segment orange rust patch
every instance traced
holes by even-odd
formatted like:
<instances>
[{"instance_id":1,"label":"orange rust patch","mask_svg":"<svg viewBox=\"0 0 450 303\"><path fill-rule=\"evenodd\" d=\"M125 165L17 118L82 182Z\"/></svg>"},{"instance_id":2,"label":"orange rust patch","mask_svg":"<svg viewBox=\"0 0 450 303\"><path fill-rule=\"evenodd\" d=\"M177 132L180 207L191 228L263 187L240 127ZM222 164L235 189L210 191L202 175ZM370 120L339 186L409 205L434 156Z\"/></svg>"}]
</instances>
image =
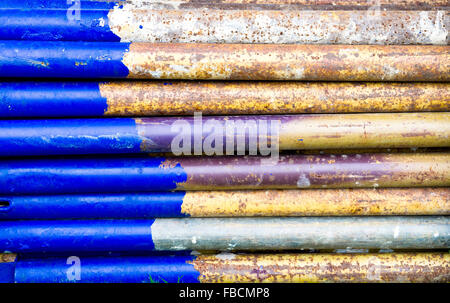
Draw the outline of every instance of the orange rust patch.
<instances>
[{"instance_id":1,"label":"orange rust patch","mask_svg":"<svg viewBox=\"0 0 450 303\"><path fill-rule=\"evenodd\" d=\"M396 253L394 254L291 254L229 255L225 258L220 255L201 255L188 263L193 264L196 270L200 272L199 281L204 282L223 283L238 282L330 282L450 282L450 270L448 265L450 261L450 255L445 253Z\"/></svg>"},{"instance_id":2,"label":"orange rust patch","mask_svg":"<svg viewBox=\"0 0 450 303\"><path fill-rule=\"evenodd\" d=\"M167 82L155 81L149 82L131 81L120 81L100 84L100 93L107 101L108 107L104 115L119 116L191 115L195 112L201 112L205 115L224 114L285 114L308 113L340 113L363 112L393 112L450 111L450 91L448 83L339 83L271 82L196 82L174 81Z\"/></svg>"},{"instance_id":3,"label":"orange rust patch","mask_svg":"<svg viewBox=\"0 0 450 303\"><path fill-rule=\"evenodd\" d=\"M17 256L14 254L0 254L0 263L11 263L15 261Z\"/></svg>"}]
</instances>

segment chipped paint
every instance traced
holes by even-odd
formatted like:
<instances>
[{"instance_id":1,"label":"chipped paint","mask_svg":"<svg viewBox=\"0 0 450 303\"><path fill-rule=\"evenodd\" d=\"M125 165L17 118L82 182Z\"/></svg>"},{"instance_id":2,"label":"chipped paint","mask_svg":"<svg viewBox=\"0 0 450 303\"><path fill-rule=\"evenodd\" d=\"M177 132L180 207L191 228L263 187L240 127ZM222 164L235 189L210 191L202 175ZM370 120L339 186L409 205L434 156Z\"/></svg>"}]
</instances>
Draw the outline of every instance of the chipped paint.
<instances>
[{"instance_id":1,"label":"chipped paint","mask_svg":"<svg viewBox=\"0 0 450 303\"><path fill-rule=\"evenodd\" d=\"M205 127L197 131L195 127L196 123L205 126L210 122L215 122L215 131L223 145L223 149L214 153L221 156L230 148L226 140L242 136L247 142L254 138L265 138L270 145L273 140L275 131L267 129L267 125L272 125L275 120L280 126L277 134L279 150L385 148L450 147L450 112L437 112L435 113L391 113L339 114L268 116L220 116L204 117L200 122L191 117L182 118L187 127L183 128L186 136L191 139L191 147L196 140L201 140L203 150L207 149L207 141L211 131ZM0 139L0 155L6 156L120 153L144 153L174 152L172 144L181 131L174 131L173 127L181 118L169 117L146 118L60 119L54 120L0 120L0 127L3 133ZM254 131L240 135L239 122L249 126L252 121L256 127ZM247 146L247 150L261 150L266 147L266 142L258 144L255 139L254 145ZM299 187L307 187L310 183L307 176L299 176L298 183ZM183 155L191 155L194 148L189 148ZM231 149L236 151L237 147L232 143ZM227 127L232 123L233 127Z\"/></svg>"},{"instance_id":2,"label":"chipped paint","mask_svg":"<svg viewBox=\"0 0 450 303\"><path fill-rule=\"evenodd\" d=\"M14 159L0 160L0 193L4 195L36 194L101 193L133 193L154 191L191 190L286 189L296 189L299 176L303 173L310 181L310 188L345 188L404 187L450 187L450 154L445 152L429 153L349 154L347 158L337 157L333 154L311 155L283 155L275 165L269 164L264 157L243 156L158 158L146 156L114 157Z\"/></svg>"},{"instance_id":3,"label":"chipped paint","mask_svg":"<svg viewBox=\"0 0 450 303\"><path fill-rule=\"evenodd\" d=\"M450 81L448 70L450 62L450 55L446 46L415 46L397 45L393 46L361 45L299 45L223 44L155 43L132 43L129 47L129 51L124 54L123 63L129 70L128 78L166 79L257 80L313 80L336 81ZM394 74L390 72L393 68L398 71ZM159 72L157 76L153 76L155 72Z\"/></svg>"},{"instance_id":4,"label":"chipped paint","mask_svg":"<svg viewBox=\"0 0 450 303\"><path fill-rule=\"evenodd\" d=\"M450 272L448 264L450 263L450 254L446 253L385 253L381 254L237 254L233 260L223 260L214 255L201 255L188 263L193 264L196 270L200 272L199 280L204 283L223 283L242 282L259 283L263 282L274 283L284 283L351 282L355 283L368 282L394 282L398 283L413 282L419 283L430 282L450 283Z\"/></svg>"}]
</instances>

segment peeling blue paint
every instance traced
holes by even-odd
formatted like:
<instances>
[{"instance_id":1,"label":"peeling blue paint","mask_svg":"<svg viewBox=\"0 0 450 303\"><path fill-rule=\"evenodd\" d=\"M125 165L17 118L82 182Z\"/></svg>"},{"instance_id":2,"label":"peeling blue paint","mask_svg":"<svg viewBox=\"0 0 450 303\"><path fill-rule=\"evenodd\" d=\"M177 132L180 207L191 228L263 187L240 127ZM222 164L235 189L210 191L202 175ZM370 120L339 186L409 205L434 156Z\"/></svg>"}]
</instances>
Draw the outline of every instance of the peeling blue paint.
<instances>
[{"instance_id":1,"label":"peeling blue paint","mask_svg":"<svg viewBox=\"0 0 450 303\"><path fill-rule=\"evenodd\" d=\"M63 159L59 158L49 159L44 158L38 159L12 159L0 160L0 194L7 195L37 194L94 193L146 192L153 191L170 191L176 189L178 183L187 182L187 173L179 164L174 167L166 168L160 167L166 158L154 158L146 156L134 157L129 156L120 158L97 157L91 158L71 158Z\"/></svg>"},{"instance_id":2,"label":"peeling blue paint","mask_svg":"<svg viewBox=\"0 0 450 303\"><path fill-rule=\"evenodd\" d=\"M0 40L38 40L51 41L120 41L120 38L112 32L109 26L108 16L109 10L90 10L82 9L76 12L76 16L66 9L31 9L27 10L21 9L0 9Z\"/></svg>"},{"instance_id":3,"label":"peeling blue paint","mask_svg":"<svg viewBox=\"0 0 450 303\"><path fill-rule=\"evenodd\" d=\"M79 116L102 116L107 109L107 100L101 96L98 82L0 82L0 118L30 117L51 117L70 116L74 117Z\"/></svg>"},{"instance_id":4,"label":"peeling blue paint","mask_svg":"<svg viewBox=\"0 0 450 303\"><path fill-rule=\"evenodd\" d=\"M12 220L25 219L32 220L55 219L73 219L124 218L144 218L167 217L184 217L187 215L182 214L181 209L185 192L155 192L157 193L139 194L125 194L115 195L111 194L95 195L67 195L45 196L10 196L4 197L0 196L0 202L8 202L7 206L0 207L0 219L7 220Z\"/></svg>"},{"instance_id":5,"label":"peeling blue paint","mask_svg":"<svg viewBox=\"0 0 450 303\"><path fill-rule=\"evenodd\" d=\"M67 262L69 256L65 257L38 259L34 258L30 259L20 259L16 265L14 282L19 283L167 283L198 283L200 274L192 264L188 264L187 262L194 260L195 256L180 256L176 256L128 257L79 257L80 269L80 276L71 275L71 264ZM73 278L80 278L79 280Z\"/></svg>"},{"instance_id":6,"label":"peeling blue paint","mask_svg":"<svg viewBox=\"0 0 450 303\"><path fill-rule=\"evenodd\" d=\"M94 252L123 251L150 251L154 250L154 244L152 238L151 227L155 220L56 220L54 221L0 221L0 252L8 251L17 253L28 252L40 252L44 253L48 251L57 252L69 252L73 253L87 251Z\"/></svg>"},{"instance_id":7,"label":"peeling blue paint","mask_svg":"<svg viewBox=\"0 0 450 303\"><path fill-rule=\"evenodd\" d=\"M123 153L139 153L141 144L143 140L138 133L134 119L124 118L113 118L111 119L71 119L63 120L59 119L49 120L0 120L0 156L47 155L78 154Z\"/></svg>"},{"instance_id":8,"label":"peeling blue paint","mask_svg":"<svg viewBox=\"0 0 450 303\"><path fill-rule=\"evenodd\" d=\"M128 68L123 64L122 60L124 55L129 49L129 43L106 42L65 42L43 41L0 41L0 77L15 77L19 78L24 77L58 78L126 78L129 73Z\"/></svg>"},{"instance_id":9,"label":"peeling blue paint","mask_svg":"<svg viewBox=\"0 0 450 303\"><path fill-rule=\"evenodd\" d=\"M71 7L78 1L76 0L70 0L72 1L64 0L7 0L0 2L0 9L66 9ZM113 0L78 0L80 6L83 9L111 9L120 2L119 1Z\"/></svg>"}]
</instances>

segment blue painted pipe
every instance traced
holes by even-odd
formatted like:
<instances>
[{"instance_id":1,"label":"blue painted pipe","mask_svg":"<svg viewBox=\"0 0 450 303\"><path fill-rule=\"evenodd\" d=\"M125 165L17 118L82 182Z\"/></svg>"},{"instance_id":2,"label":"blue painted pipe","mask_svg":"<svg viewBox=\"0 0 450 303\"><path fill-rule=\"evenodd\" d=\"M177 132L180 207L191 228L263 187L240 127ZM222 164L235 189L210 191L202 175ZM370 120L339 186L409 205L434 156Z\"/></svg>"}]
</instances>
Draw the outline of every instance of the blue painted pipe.
<instances>
[{"instance_id":1,"label":"blue painted pipe","mask_svg":"<svg viewBox=\"0 0 450 303\"><path fill-rule=\"evenodd\" d=\"M154 220L68 220L66 221L0 221L0 251L23 252L53 252L76 251L84 252L107 251L150 251L154 250L154 246L151 229Z\"/></svg>"},{"instance_id":2,"label":"blue painted pipe","mask_svg":"<svg viewBox=\"0 0 450 303\"><path fill-rule=\"evenodd\" d=\"M0 9L63 9L67 9L73 6L74 4L79 3L82 9L109 9L114 7L119 1L113 0L6 0L0 2Z\"/></svg>"},{"instance_id":3,"label":"blue painted pipe","mask_svg":"<svg viewBox=\"0 0 450 303\"><path fill-rule=\"evenodd\" d=\"M35 258L19 258L12 262L0 263L0 283L71 283L75 282L92 283L198 283L199 272L188 262L194 260L195 256L190 256L168 255L170 256L122 257L57 257L41 259ZM75 268L79 264L79 269Z\"/></svg>"},{"instance_id":4,"label":"blue painted pipe","mask_svg":"<svg viewBox=\"0 0 450 303\"><path fill-rule=\"evenodd\" d=\"M122 153L138 153L142 152L140 147L144 137L139 136L135 120L130 118L114 118L110 119L80 119L62 120L58 119L50 120L0 120L0 155L7 156L46 155L83 154ZM155 150L156 153L161 150Z\"/></svg>"},{"instance_id":5,"label":"blue painted pipe","mask_svg":"<svg viewBox=\"0 0 450 303\"><path fill-rule=\"evenodd\" d=\"M28 10L18 9L0 9L0 40L15 40L58 41L62 40L73 41L120 41L120 38L111 31L108 24L108 16L109 10L81 10L78 17L68 17L69 12L65 9L32 9Z\"/></svg>"},{"instance_id":6,"label":"blue painted pipe","mask_svg":"<svg viewBox=\"0 0 450 303\"><path fill-rule=\"evenodd\" d=\"M136 157L124 157L122 158L97 158L75 159L32 159L6 160L0 162L0 193L7 194L41 194L50 193L54 194L67 193L94 193L156 191L168 191L176 189L178 182L185 182L187 178L186 172L180 165L167 169L161 167L166 158Z\"/></svg>"},{"instance_id":7,"label":"blue painted pipe","mask_svg":"<svg viewBox=\"0 0 450 303\"><path fill-rule=\"evenodd\" d=\"M75 218L79 219L106 218L143 218L166 217L186 217L188 214L183 213L181 209L185 192L158 192L150 194L90 195L67 195L45 196L10 196L4 197L0 196L0 220L10 220L25 219L29 220L44 219L70 219Z\"/></svg>"},{"instance_id":8,"label":"blue painted pipe","mask_svg":"<svg viewBox=\"0 0 450 303\"><path fill-rule=\"evenodd\" d=\"M69 116L73 117L82 116L102 116L108 108L106 98L101 96L98 82L0 82L0 117L62 117Z\"/></svg>"},{"instance_id":9,"label":"blue painted pipe","mask_svg":"<svg viewBox=\"0 0 450 303\"><path fill-rule=\"evenodd\" d=\"M0 77L22 77L67 78L125 78L129 75L129 70L122 62L124 53L128 51L129 43L103 42L66 42L32 41L0 41Z\"/></svg>"},{"instance_id":10,"label":"blue painted pipe","mask_svg":"<svg viewBox=\"0 0 450 303\"><path fill-rule=\"evenodd\" d=\"M261 218L173 218L110 220L64 220L42 221L0 221L0 252L26 253L69 252L136 252L159 251L208 251L212 250L223 251L273 250L326 249L344 249L348 247L366 249L450 249L449 218L444 216L388 216L385 217L301 217L279 218L275 217Z\"/></svg>"}]
</instances>

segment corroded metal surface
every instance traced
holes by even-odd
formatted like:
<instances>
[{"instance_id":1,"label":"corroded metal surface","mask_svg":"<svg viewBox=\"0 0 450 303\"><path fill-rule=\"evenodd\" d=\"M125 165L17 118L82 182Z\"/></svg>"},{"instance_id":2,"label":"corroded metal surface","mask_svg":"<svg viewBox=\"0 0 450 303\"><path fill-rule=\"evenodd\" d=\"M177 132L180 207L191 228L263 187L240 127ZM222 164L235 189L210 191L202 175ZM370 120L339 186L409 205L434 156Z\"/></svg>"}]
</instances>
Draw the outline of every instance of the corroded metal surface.
<instances>
[{"instance_id":1,"label":"corroded metal surface","mask_svg":"<svg viewBox=\"0 0 450 303\"><path fill-rule=\"evenodd\" d=\"M16 255L14 254L0 254L0 263L10 263L15 261L16 259Z\"/></svg>"},{"instance_id":2,"label":"corroded metal surface","mask_svg":"<svg viewBox=\"0 0 450 303\"><path fill-rule=\"evenodd\" d=\"M236 44L138 43L131 43L129 47L129 51L125 53L122 61L129 71L128 78L179 79L254 80L314 80L337 81L450 81L450 55L448 51L448 46L390 46L356 45L351 46L339 45L282 45Z\"/></svg>"},{"instance_id":3,"label":"corroded metal surface","mask_svg":"<svg viewBox=\"0 0 450 303\"><path fill-rule=\"evenodd\" d=\"M187 115L202 111L203 115L224 114L280 114L313 113L380 112L397 112L450 111L450 85L446 83L351 83L257 82L196 82L176 81L164 82L160 81L148 82L108 82L99 84L100 95L107 99L107 108L104 115L119 116Z\"/></svg>"},{"instance_id":4,"label":"corroded metal surface","mask_svg":"<svg viewBox=\"0 0 450 303\"><path fill-rule=\"evenodd\" d=\"M184 190L261 189L335 188L413 187L450 187L450 153L397 153L397 154L301 155L280 156L279 160L266 157L239 156L209 157L188 157L158 158L146 156L71 158L8 159L0 161L0 193L4 195L88 193L116 193Z\"/></svg>"},{"instance_id":5,"label":"corroded metal surface","mask_svg":"<svg viewBox=\"0 0 450 303\"><path fill-rule=\"evenodd\" d=\"M276 188L280 189L299 188L347 188L370 187L413 187L436 186L450 186L450 153L433 153L411 154L369 154L282 156L276 164L272 164L266 159L255 157L169 158L160 165L164 169L168 169L181 166L187 174L187 181L177 184L177 190L248 189L263 189Z\"/></svg>"},{"instance_id":6,"label":"corroded metal surface","mask_svg":"<svg viewBox=\"0 0 450 303\"><path fill-rule=\"evenodd\" d=\"M205 155L259 155L270 155L280 150L384 148L450 147L450 112L436 112L434 113L374 113L352 114L290 115L265 115L189 117L114 118L92 119L5 120L0 120L0 128L2 132L0 139L0 156L19 156L81 154L136 153L171 152L177 156L207 153Z\"/></svg>"},{"instance_id":7,"label":"corroded metal surface","mask_svg":"<svg viewBox=\"0 0 450 303\"><path fill-rule=\"evenodd\" d=\"M345 249L349 248L362 249L450 249L450 217L446 216L390 216L388 217L298 217L238 218L182 218L172 219L168 218L156 219L151 226L152 240L154 244L155 250L167 251L192 250L201 251L208 250L228 251L322 249Z\"/></svg>"},{"instance_id":8,"label":"corroded metal surface","mask_svg":"<svg viewBox=\"0 0 450 303\"><path fill-rule=\"evenodd\" d=\"M400 113L396 114L358 114L336 115L332 114L300 116L285 116L280 119L281 123L279 143L281 149L287 150L294 149L348 148L356 148L411 147L429 147L450 146L450 113L413 113L407 114Z\"/></svg>"},{"instance_id":9,"label":"corroded metal surface","mask_svg":"<svg viewBox=\"0 0 450 303\"><path fill-rule=\"evenodd\" d=\"M450 215L450 188L409 188L407 189L366 189L310 190L278 190L256 191L224 191L186 192L181 205L181 212L192 217L215 217L266 216L341 216L364 215Z\"/></svg>"},{"instance_id":10,"label":"corroded metal surface","mask_svg":"<svg viewBox=\"0 0 450 303\"><path fill-rule=\"evenodd\" d=\"M136 9L135 5L128 6L125 4L122 9L115 7L108 15L109 25L112 32L123 42L182 43L263 43L286 44L368 44L392 45L407 44L425 44L446 45L450 42L447 29L450 25L450 18L447 11L399 11L365 10L348 11L286 10L198 10Z\"/></svg>"},{"instance_id":11,"label":"corroded metal surface","mask_svg":"<svg viewBox=\"0 0 450 303\"><path fill-rule=\"evenodd\" d=\"M395 254L267 254L255 255L235 254L201 255L191 262L201 274L199 278L201 282L308 282L446 282L450 282L450 255L446 253L399 253Z\"/></svg>"},{"instance_id":12,"label":"corroded metal surface","mask_svg":"<svg viewBox=\"0 0 450 303\"><path fill-rule=\"evenodd\" d=\"M361 1L351 0L206 0L124 0L119 3L125 4L129 7L134 7L138 9L175 9L179 10L200 9L249 10L247 9L268 10L284 10L291 9L302 10L321 9L333 10L340 9L355 10L359 9L362 10L373 9L379 6L382 9L401 9L412 10L445 8L449 6L448 1L444 0L384 0L365 0ZM111 0L110 3L116 0Z\"/></svg>"}]
</instances>

